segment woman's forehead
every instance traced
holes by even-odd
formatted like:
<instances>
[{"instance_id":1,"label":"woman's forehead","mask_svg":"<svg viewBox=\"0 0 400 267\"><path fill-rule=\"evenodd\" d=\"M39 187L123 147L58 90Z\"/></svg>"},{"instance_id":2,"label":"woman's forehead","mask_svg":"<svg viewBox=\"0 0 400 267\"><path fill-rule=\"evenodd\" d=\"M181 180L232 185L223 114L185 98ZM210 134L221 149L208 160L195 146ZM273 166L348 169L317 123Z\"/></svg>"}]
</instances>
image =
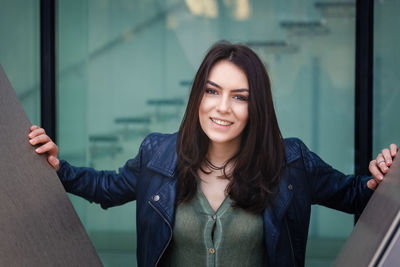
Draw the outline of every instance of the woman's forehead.
<instances>
[{"instance_id":1,"label":"woman's forehead","mask_svg":"<svg viewBox=\"0 0 400 267\"><path fill-rule=\"evenodd\" d=\"M215 85L215 84L222 89L227 88L231 89L248 88L248 80L246 75L244 71L233 63L229 61L225 60L221 60L214 65L211 69L208 77L208 81L209 81Z\"/></svg>"}]
</instances>

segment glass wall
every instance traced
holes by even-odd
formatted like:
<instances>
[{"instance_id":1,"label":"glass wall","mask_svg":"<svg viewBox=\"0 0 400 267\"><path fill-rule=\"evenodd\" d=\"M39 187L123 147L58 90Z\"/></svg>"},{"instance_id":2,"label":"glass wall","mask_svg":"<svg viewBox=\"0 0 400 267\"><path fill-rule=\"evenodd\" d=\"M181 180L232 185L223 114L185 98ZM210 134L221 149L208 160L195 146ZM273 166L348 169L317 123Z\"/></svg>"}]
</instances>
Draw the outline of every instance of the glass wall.
<instances>
[{"instance_id":1,"label":"glass wall","mask_svg":"<svg viewBox=\"0 0 400 267\"><path fill-rule=\"evenodd\" d=\"M400 2L395 0L376 0L374 6L374 64L373 117L373 145L374 155L378 154L382 148L387 147L391 143L395 143L400 146L400 125L397 120L400 114L399 106L400 100L399 76L400 60L400 54L399 50L400 42L400 37L398 33L398 29L400 25L400 19L398 15L400 11Z\"/></svg>"},{"instance_id":2,"label":"glass wall","mask_svg":"<svg viewBox=\"0 0 400 267\"><path fill-rule=\"evenodd\" d=\"M39 17L39 0L26 1L24 0L0 0L0 63L5 71L12 85L30 120L34 124L40 124L40 39L39 26L40 22Z\"/></svg>"},{"instance_id":3,"label":"glass wall","mask_svg":"<svg viewBox=\"0 0 400 267\"><path fill-rule=\"evenodd\" d=\"M193 0L121 0L117 1L101 0L61 0L57 2L58 93L58 137L61 157L76 165L91 166L100 169L117 169L128 159L136 155L140 143L149 132L177 132L184 111L193 77L207 49L215 42L222 39L246 43L258 53L266 65L271 76L276 109L284 137L299 137L314 151L339 170L348 173L353 173L354 123L354 69L355 1L335 6L331 1L293 0L220 0L197 1ZM77 198L71 198L105 266L132 266L135 262L135 202L105 211L99 207ZM353 216L319 207L313 207L307 258L307 266L321 266L332 262L344 241L352 229Z\"/></svg>"}]
</instances>

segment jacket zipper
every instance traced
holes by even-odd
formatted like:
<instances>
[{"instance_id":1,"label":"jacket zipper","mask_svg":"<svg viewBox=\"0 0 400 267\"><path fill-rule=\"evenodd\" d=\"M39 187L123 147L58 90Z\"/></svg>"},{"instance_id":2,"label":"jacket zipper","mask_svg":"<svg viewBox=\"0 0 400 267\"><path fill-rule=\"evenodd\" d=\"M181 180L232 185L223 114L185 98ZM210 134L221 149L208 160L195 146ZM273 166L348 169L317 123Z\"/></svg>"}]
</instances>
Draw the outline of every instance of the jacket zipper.
<instances>
[{"instance_id":1,"label":"jacket zipper","mask_svg":"<svg viewBox=\"0 0 400 267\"><path fill-rule=\"evenodd\" d=\"M285 219L285 223L286 229L289 239L290 246L291 248L291 252L292 256L293 266L296 267L296 263L295 259L293 246L291 237L287 221L286 217Z\"/></svg>"},{"instance_id":2,"label":"jacket zipper","mask_svg":"<svg viewBox=\"0 0 400 267\"><path fill-rule=\"evenodd\" d=\"M171 241L172 237L172 228L168 221L167 220L155 206L149 201L148 200L149 205L155 210L166 223L168 226L170 230L170 236L167 243L159 257L155 265L155 267L157 266L160 260L168 246Z\"/></svg>"}]
</instances>

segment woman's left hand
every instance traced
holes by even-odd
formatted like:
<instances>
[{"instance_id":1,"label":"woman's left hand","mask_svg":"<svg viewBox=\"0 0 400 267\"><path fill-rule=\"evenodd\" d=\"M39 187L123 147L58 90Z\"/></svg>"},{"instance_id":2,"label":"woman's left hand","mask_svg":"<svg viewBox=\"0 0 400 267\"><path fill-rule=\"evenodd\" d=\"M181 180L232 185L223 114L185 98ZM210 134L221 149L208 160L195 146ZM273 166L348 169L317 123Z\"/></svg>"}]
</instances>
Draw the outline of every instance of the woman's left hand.
<instances>
[{"instance_id":1,"label":"woman's left hand","mask_svg":"<svg viewBox=\"0 0 400 267\"><path fill-rule=\"evenodd\" d=\"M369 170L373 177L373 179L369 180L367 183L368 188L375 190L381 181L383 180L384 176L388 171L392 163L392 158L396 156L398 148L397 148L396 144L391 144L390 146L390 150L388 149L383 149L382 151L374 160L370 161L369 168Z\"/></svg>"}]
</instances>

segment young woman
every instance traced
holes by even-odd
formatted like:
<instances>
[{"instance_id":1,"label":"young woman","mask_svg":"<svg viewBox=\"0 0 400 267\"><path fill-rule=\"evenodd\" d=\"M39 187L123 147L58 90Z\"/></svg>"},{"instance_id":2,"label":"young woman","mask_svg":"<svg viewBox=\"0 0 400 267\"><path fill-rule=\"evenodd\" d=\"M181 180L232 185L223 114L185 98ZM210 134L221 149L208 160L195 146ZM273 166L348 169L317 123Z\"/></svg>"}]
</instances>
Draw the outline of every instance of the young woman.
<instances>
[{"instance_id":1,"label":"young woman","mask_svg":"<svg viewBox=\"0 0 400 267\"><path fill-rule=\"evenodd\" d=\"M319 204L349 213L361 213L372 193L388 170L397 151L396 144L382 151L369 167L373 177L362 177L342 174L325 163L298 139L282 139L275 114L268 75L261 61L255 53L246 46L227 43L216 43L205 57L195 77L184 118L177 134L151 134L142 142L137 157L130 160L117 172L74 167L57 158L58 148L39 126L32 126L29 136L31 145L38 145L37 153L48 153L48 161L56 170L66 190L100 204L104 208L120 205L133 200L137 200L137 266L303 266L310 216L311 204Z\"/></svg>"}]
</instances>

